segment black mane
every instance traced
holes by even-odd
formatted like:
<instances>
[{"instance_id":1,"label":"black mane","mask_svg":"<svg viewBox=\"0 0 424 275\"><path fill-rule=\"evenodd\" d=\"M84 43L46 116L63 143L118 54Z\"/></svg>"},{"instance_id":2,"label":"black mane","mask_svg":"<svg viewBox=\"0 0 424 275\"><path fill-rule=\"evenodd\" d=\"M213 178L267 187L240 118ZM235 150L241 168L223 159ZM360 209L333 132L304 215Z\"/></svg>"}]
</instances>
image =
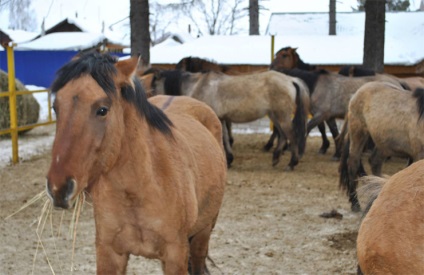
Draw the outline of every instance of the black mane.
<instances>
[{"instance_id":1,"label":"black mane","mask_svg":"<svg viewBox=\"0 0 424 275\"><path fill-rule=\"evenodd\" d=\"M114 65L118 60L117 58L107 54L91 53L86 53L71 61L58 70L56 74L56 78L52 84L51 89L53 93L57 93L70 81L89 74L99 85L109 97L113 97L117 92L115 87L114 78L117 74L117 70ZM130 85L123 86L120 91L123 98L128 102L132 103L137 110L141 117L145 117L149 125L154 128L165 134L171 134L171 129L172 123L166 115L157 107L149 103L145 92L138 79L135 77L133 78L134 88Z\"/></svg>"},{"instance_id":2,"label":"black mane","mask_svg":"<svg viewBox=\"0 0 424 275\"><path fill-rule=\"evenodd\" d=\"M182 59L178 62L175 68L177 70L182 70L195 73L197 72L201 72L203 73L211 71L211 69L207 67L212 64L212 65L220 68L220 71L224 72L228 71L229 67L225 65L218 64L218 63L212 60L204 59L202 58L189 56Z\"/></svg>"},{"instance_id":3,"label":"black mane","mask_svg":"<svg viewBox=\"0 0 424 275\"><path fill-rule=\"evenodd\" d=\"M160 75L161 78L164 78L164 86L165 94L168 95L174 96L178 96L182 95L182 89L181 91L182 83L183 72L179 70L165 70L167 71L162 71Z\"/></svg>"},{"instance_id":4,"label":"black mane","mask_svg":"<svg viewBox=\"0 0 424 275\"><path fill-rule=\"evenodd\" d=\"M297 77L303 80L306 84L307 85L310 92L312 94L314 90L319 77L323 74L328 74L329 72L325 70L314 71L310 71L304 70L297 68L293 68L295 69L279 69L275 71L277 71L293 77Z\"/></svg>"}]
</instances>

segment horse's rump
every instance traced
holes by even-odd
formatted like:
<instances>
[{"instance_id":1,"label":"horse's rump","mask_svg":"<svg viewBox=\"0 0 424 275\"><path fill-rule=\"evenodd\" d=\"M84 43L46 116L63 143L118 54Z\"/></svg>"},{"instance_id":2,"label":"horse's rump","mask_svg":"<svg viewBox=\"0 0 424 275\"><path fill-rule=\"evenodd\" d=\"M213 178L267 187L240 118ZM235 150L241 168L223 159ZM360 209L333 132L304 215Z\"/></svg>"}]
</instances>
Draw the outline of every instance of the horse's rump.
<instances>
[{"instance_id":1,"label":"horse's rump","mask_svg":"<svg viewBox=\"0 0 424 275\"><path fill-rule=\"evenodd\" d=\"M424 205L424 161L419 161L390 177L384 185L362 222L358 232L357 245L357 253L359 265L364 274L421 274L424 270L424 217L423 213Z\"/></svg>"}]
</instances>

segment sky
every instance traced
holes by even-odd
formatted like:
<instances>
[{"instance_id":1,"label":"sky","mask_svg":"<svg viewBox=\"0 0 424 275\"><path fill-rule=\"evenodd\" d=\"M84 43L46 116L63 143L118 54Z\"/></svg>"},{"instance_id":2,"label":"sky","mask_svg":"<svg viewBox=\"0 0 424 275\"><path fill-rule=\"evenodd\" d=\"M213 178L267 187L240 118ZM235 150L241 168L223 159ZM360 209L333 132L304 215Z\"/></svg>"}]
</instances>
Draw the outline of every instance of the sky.
<instances>
[{"instance_id":1,"label":"sky","mask_svg":"<svg viewBox=\"0 0 424 275\"><path fill-rule=\"evenodd\" d=\"M129 12L129 0L124 1L108 0L31 0L31 7L34 11L36 15L38 24L37 31L41 31L41 23L45 17L45 27L52 26L66 17L75 16L76 13L81 18L89 18L100 23L104 21L106 26L108 26L128 16ZM260 20L260 24L261 34L265 30L269 17L272 12L322 12L328 11L329 0L265 0L260 4L269 10L261 11ZM337 0L337 6L336 8L338 12L347 11L352 11L352 7L357 7L357 0ZM16 0L4 0L0 2L0 28L4 29L8 27L8 14L4 4L5 3ZM177 0L150 0L151 3L156 2L163 4L167 3L180 2ZM411 11L419 7L420 0L411 0Z\"/></svg>"}]
</instances>

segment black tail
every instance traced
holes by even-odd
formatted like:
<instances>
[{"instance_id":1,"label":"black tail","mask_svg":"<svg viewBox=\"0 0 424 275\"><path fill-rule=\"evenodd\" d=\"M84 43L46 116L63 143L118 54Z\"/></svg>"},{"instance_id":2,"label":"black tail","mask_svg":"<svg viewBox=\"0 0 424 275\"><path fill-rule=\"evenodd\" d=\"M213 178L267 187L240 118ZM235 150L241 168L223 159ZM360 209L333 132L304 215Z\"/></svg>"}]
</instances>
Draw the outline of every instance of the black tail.
<instances>
[{"instance_id":1,"label":"black tail","mask_svg":"<svg viewBox=\"0 0 424 275\"><path fill-rule=\"evenodd\" d=\"M422 118L424 114L424 88L418 88L414 91L413 95L416 99L417 108L419 113L419 120L422 119Z\"/></svg>"},{"instance_id":2,"label":"black tail","mask_svg":"<svg viewBox=\"0 0 424 275\"><path fill-rule=\"evenodd\" d=\"M349 176L348 171L348 165L347 161L349 157L349 151L350 141L348 135L344 136L346 137L340 136L340 138L345 138L343 145L339 166L339 187L347 192L348 196L350 192Z\"/></svg>"},{"instance_id":3,"label":"black tail","mask_svg":"<svg viewBox=\"0 0 424 275\"><path fill-rule=\"evenodd\" d=\"M301 93L300 88L297 83L293 82L294 87L295 85L296 91L296 111L292 122L295 136L295 140L297 141L298 147L299 155L303 155L305 151L306 143L306 119L305 108L302 97Z\"/></svg>"}]
</instances>

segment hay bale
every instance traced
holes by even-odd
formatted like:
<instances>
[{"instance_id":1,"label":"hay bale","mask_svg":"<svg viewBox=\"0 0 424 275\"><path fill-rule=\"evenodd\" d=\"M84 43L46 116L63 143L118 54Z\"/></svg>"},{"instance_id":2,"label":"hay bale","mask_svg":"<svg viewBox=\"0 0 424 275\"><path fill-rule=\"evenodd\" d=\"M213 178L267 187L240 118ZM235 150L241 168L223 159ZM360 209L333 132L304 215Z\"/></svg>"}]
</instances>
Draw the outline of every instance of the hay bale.
<instances>
[{"instance_id":1,"label":"hay bale","mask_svg":"<svg viewBox=\"0 0 424 275\"><path fill-rule=\"evenodd\" d=\"M17 103L18 126L22 126L36 123L39 118L40 109L40 105L32 94L26 95L20 95L16 97ZM0 97L0 129L6 129L10 128L10 120L9 101L9 97ZM8 91L8 76L6 72L0 70L0 91ZM17 79L15 80L16 90L19 91L25 91L27 90L23 84ZM19 133L22 134L28 131L23 131Z\"/></svg>"}]
</instances>

